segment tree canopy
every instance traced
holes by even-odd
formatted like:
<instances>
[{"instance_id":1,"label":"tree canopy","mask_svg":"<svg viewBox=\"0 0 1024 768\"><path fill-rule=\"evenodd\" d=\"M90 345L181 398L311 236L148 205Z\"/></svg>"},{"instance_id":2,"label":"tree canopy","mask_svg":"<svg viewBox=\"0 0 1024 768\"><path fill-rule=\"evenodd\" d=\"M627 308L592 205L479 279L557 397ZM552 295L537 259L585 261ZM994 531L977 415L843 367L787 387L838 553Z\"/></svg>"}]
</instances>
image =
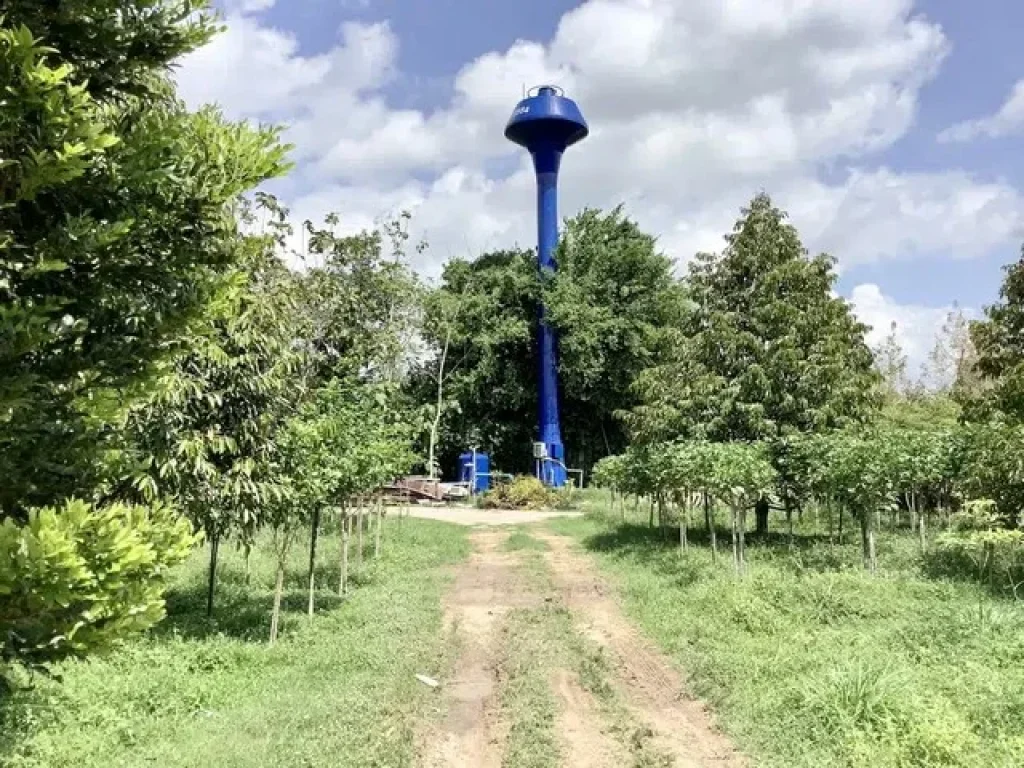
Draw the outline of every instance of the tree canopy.
<instances>
[{"instance_id":1,"label":"tree canopy","mask_svg":"<svg viewBox=\"0 0 1024 768\"><path fill-rule=\"evenodd\" d=\"M868 420L876 405L877 378L872 368L872 355L864 340L866 327L855 319L848 304L834 294L834 259L824 254L809 259L795 229L766 194L758 194L738 220L721 255L699 254L689 267L687 287L696 308L683 325L670 359L643 372L636 382L641 401L631 420L639 440L703 437L714 440L771 440L791 433L823 431Z\"/></svg>"},{"instance_id":2,"label":"tree canopy","mask_svg":"<svg viewBox=\"0 0 1024 768\"><path fill-rule=\"evenodd\" d=\"M174 97L167 73L172 59L202 44L211 32L211 20L200 12L203 4L79 0L67 3L16 2L5 7L0 37L0 77L5 89L0 131L0 336L0 474L6 479L0 492L0 508L9 513L91 490L106 429L153 363L169 353L182 332L219 290L221 279L240 258L234 202L243 191L284 170L284 152L275 130L228 123L213 109L190 114Z\"/></svg>"},{"instance_id":3,"label":"tree canopy","mask_svg":"<svg viewBox=\"0 0 1024 768\"><path fill-rule=\"evenodd\" d=\"M442 432L443 452L449 462L458 451L472 444L493 453L498 465L513 471L530 471L530 446L536 423L536 357L534 342L539 302L544 300L548 321L558 332L563 435L570 465L588 468L600 457L625 448L626 433L616 414L636 402L631 386L639 372L666 356L674 328L688 309L684 290L673 274L671 260L659 252L654 238L642 232L619 208L607 213L588 210L567 221L557 254L559 271L543 280L537 273L534 254L516 250L488 253L473 261L455 259L447 264L440 285L426 303L425 332L434 349L444 345L443 322L455 317L449 344L446 398L459 406L449 409ZM433 390L422 370L416 379L423 399Z\"/></svg>"}]
</instances>

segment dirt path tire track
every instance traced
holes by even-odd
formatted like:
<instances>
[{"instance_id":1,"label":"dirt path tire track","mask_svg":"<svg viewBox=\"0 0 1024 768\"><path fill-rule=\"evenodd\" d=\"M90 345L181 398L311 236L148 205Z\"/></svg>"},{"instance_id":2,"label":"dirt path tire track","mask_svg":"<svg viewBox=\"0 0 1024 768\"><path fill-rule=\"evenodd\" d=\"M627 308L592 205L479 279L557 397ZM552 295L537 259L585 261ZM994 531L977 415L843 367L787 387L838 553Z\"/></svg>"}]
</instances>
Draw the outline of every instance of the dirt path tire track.
<instances>
[{"instance_id":1,"label":"dirt path tire track","mask_svg":"<svg viewBox=\"0 0 1024 768\"><path fill-rule=\"evenodd\" d=\"M619 768L628 765L630 761L625 749L600 728L603 719L593 695L584 689L573 674L564 669L558 669L553 676L552 687L559 702L560 712L557 725L558 734L565 752L564 765L574 768Z\"/></svg>"},{"instance_id":2,"label":"dirt path tire track","mask_svg":"<svg viewBox=\"0 0 1024 768\"><path fill-rule=\"evenodd\" d=\"M520 605L528 605L536 599L524 586L515 557L498 551L508 532L483 530L472 533L470 537L474 550L467 562L459 567L445 603L445 626L458 636L460 645L453 678L444 684L445 717L436 730L426 735L417 765L423 768L501 768L506 727L500 722L500 709L497 699L497 669L495 665L502 621L509 610Z\"/></svg>"},{"instance_id":3,"label":"dirt path tire track","mask_svg":"<svg viewBox=\"0 0 1024 768\"><path fill-rule=\"evenodd\" d=\"M567 538L539 530L534 533L549 545L545 556L555 587L571 612L579 630L606 651L609 655L615 677L613 684L634 716L654 732L653 743L660 751L672 756L679 768L746 768L748 762L714 726L711 716L704 704L687 695L684 682L670 661L633 627L623 614L613 593L588 557L574 550L572 542Z\"/></svg>"},{"instance_id":4,"label":"dirt path tire track","mask_svg":"<svg viewBox=\"0 0 1024 768\"><path fill-rule=\"evenodd\" d=\"M508 682L508 644L517 642L510 634L513 610L524 609L543 615L551 596L545 581L530 570L540 566L540 561L528 564L520 553L502 551L502 545L509 535L509 530L477 529L470 536L474 553L458 568L444 605L446 634L458 638L458 654L451 679L442 683L443 721L422 731L416 764L420 768L501 768L512 724L502 706L502 694ZM620 768L631 763L627 751L607 729L608 724L594 695L582 687L576 673L556 664L550 671L550 689L558 708L555 730L563 765L575 768Z\"/></svg>"}]
</instances>

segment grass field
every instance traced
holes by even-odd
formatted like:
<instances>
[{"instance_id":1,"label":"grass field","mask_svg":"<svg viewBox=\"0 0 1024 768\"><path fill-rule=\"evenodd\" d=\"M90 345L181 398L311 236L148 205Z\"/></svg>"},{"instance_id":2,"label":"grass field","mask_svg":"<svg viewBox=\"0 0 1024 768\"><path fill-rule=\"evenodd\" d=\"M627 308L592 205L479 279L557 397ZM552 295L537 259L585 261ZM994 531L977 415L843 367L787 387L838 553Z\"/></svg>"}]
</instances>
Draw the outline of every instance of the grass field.
<instances>
[{"instance_id":1,"label":"grass field","mask_svg":"<svg viewBox=\"0 0 1024 768\"><path fill-rule=\"evenodd\" d=\"M767 543L749 542L749 575L740 581L731 572L725 531L719 531L723 557L713 565L707 543L696 530L697 545L682 557L676 545L634 518L625 523L594 508L586 518L551 521L553 530L577 538L622 590L628 612L689 674L694 692L712 701L726 730L762 765L783 768L948 766L1010 768L1024 764L1024 607L969 584L927 579L919 565L913 537L882 534L879 551L881 573L872 578L859 570L859 544L833 547L809 536L798 536L794 553L778 534Z\"/></svg>"},{"instance_id":2,"label":"grass field","mask_svg":"<svg viewBox=\"0 0 1024 768\"><path fill-rule=\"evenodd\" d=\"M18 693L0 708L0 765L12 768L110 768L114 766L253 768L317 768L321 766L407 766L414 746L413 722L433 692L415 680L415 673L439 674L447 662L441 630L440 598L446 582L443 565L459 561L469 552L463 528L413 519L386 523L383 558L355 574L353 595L343 602L336 596L338 539L323 535L320 543L318 613L311 622L305 614L306 541L293 548L283 621L283 637L273 649L266 645L275 568L267 547L253 552L251 584L246 586L241 555L224 545L215 621L204 617L206 550L199 550L178 573L169 597L169 617L152 633L105 657L61 665L56 671L62 682L37 679L32 691Z\"/></svg>"}]
</instances>

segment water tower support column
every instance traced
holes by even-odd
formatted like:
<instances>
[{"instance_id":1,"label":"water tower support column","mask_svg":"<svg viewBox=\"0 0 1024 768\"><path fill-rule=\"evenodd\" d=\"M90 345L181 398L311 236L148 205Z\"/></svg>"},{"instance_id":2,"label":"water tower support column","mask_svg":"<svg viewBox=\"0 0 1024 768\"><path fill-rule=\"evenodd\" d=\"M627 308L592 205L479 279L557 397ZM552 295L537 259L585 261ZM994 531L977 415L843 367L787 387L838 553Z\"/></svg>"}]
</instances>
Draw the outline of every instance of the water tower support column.
<instances>
[{"instance_id":1,"label":"water tower support column","mask_svg":"<svg viewBox=\"0 0 1024 768\"><path fill-rule=\"evenodd\" d=\"M566 481L563 444L560 431L557 342L555 332L545 321L545 309L542 304L539 311L538 345L539 357L539 413L540 441L544 443L549 460L541 462L541 479L551 487L563 487ZM562 152L554 147L540 147L533 154L537 183L538 205L538 265L542 276L547 277L556 270L555 255L558 239L558 219L557 196L558 170Z\"/></svg>"}]
</instances>

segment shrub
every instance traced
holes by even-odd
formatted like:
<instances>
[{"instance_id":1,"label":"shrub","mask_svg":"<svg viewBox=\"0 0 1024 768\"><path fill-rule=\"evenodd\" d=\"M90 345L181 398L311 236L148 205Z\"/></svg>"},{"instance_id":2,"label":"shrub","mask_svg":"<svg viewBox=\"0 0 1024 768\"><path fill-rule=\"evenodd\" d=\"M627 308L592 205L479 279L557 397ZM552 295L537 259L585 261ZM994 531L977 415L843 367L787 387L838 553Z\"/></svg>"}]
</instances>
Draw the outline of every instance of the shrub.
<instances>
[{"instance_id":1,"label":"shrub","mask_svg":"<svg viewBox=\"0 0 1024 768\"><path fill-rule=\"evenodd\" d=\"M48 663L106 648L129 635L150 627L164 617L163 584L169 568L184 560L195 541L190 524L165 505L145 507L116 504L97 508L80 500L71 500L60 508L33 510L24 524L8 519L0 527L0 681L10 676L16 663L40 670Z\"/></svg>"},{"instance_id":2,"label":"shrub","mask_svg":"<svg viewBox=\"0 0 1024 768\"><path fill-rule=\"evenodd\" d=\"M560 502L561 496L559 491L549 489L538 479L532 476L517 476L511 482L500 484L483 496L481 503L485 508L519 509L538 509L555 505Z\"/></svg>"}]
</instances>

